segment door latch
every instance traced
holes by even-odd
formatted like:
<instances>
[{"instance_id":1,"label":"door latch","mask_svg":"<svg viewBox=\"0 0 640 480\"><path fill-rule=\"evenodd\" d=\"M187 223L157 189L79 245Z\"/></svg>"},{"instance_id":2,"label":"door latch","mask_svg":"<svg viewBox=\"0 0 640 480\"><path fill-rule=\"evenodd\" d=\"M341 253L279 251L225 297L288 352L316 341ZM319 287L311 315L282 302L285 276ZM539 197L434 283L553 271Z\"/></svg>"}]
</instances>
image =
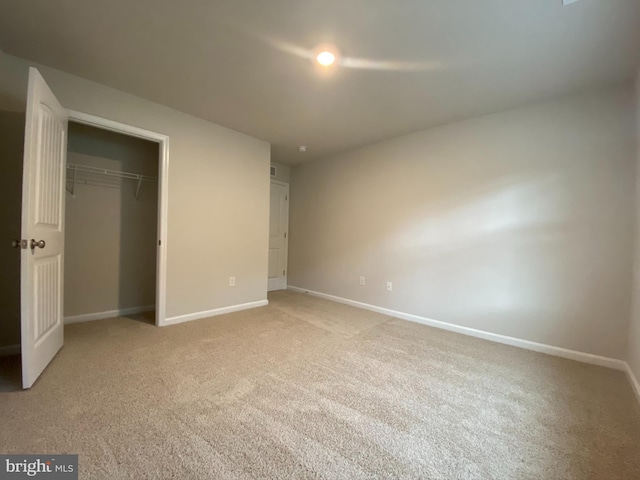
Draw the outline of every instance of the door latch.
<instances>
[{"instance_id":1,"label":"door latch","mask_svg":"<svg viewBox=\"0 0 640 480\"><path fill-rule=\"evenodd\" d=\"M18 248L27 249L28 247L28 245L27 240L13 239L15 240L12 240L11 244L13 248Z\"/></svg>"}]
</instances>

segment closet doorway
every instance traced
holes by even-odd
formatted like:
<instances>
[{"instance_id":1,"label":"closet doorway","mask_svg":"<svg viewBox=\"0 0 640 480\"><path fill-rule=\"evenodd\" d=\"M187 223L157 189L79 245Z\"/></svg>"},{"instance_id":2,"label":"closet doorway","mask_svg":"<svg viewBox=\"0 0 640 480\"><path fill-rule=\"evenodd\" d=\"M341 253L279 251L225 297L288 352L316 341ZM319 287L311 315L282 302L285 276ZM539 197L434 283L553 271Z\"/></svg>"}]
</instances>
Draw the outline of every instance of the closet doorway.
<instances>
[{"instance_id":1,"label":"closet doorway","mask_svg":"<svg viewBox=\"0 0 640 480\"><path fill-rule=\"evenodd\" d=\"M64 323L72 323L116 317L125 317L157 325L164 324L164 254L166 240L163 201L166 197L166 187L163 183L168 147L166 139L157 138L155 134L105 120L71 112L68 127L65 215L64 288Z\"/></svg>"}]
</instances>

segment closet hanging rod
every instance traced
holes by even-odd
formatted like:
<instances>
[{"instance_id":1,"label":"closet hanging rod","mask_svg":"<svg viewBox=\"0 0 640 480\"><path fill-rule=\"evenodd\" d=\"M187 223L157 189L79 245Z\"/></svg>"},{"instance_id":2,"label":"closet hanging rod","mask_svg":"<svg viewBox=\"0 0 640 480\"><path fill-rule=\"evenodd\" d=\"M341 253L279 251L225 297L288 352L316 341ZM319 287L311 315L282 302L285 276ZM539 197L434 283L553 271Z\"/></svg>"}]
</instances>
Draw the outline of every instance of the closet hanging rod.
<instances>
[{"instance_id":1,"label":"closet hanging rod","mask_svg":"<svg viewBox=\"0 0 640 480\"><path fill-rule=\"evenodd\" d=\"M73 197L75 197L75 187L77 180L77 173L80 172L103 175L121 178L137 180L138 184L136 188L135 199L138 200L140 189L143 181L148 181L152 182L157 181L157 178L145 175L128 172L106 169L75 164L67 164L67 169L73 170L72 185L72 189L66 188Z\"/></svg>"}]
</instances>

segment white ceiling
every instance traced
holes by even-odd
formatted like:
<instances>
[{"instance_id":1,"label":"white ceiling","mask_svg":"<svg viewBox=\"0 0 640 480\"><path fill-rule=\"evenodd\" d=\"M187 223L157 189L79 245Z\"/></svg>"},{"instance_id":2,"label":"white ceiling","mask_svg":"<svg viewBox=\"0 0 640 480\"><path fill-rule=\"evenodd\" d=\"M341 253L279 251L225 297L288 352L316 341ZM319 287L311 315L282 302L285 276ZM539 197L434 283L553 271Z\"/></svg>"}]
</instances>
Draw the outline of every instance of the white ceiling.
<instances>
[{"instance_id":1,"label":"white ceiling","mask_svg":"<svg viewBox=\"0 0 640 480\"><path fill-rule=\"evenodd\" d=\"M564 7L561 0L197 0L112 0L99 2L83 0L0 0L0 48L8 53L48 65L143 97L271 142L274 160L293 164L429 127L504 109L577 90L585 90L631 80L640 62L640 0L583 0ZM338 45L345 65L324 73L302 56L319 44ZM308 145L307 153L298 152L298 145Z\"/></svg>"}]
</instances>

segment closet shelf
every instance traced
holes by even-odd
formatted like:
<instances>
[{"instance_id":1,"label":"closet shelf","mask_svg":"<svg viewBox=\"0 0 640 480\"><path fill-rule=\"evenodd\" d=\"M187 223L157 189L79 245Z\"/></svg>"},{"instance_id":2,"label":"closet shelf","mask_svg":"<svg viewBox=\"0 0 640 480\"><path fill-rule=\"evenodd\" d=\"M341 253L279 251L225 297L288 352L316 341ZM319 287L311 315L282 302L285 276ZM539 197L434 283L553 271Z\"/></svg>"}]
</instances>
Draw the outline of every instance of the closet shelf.
<instances>
[{"instance_id":1,"label":"closet shelf","mask_svg":"<svg viewBox=\"0 0 640 480\"><path fill-rule=\"evenodd\" d=\"M135 199L138 200L140 189L143 181L156 182L158 178L145 175L128 172L106 169L75 164L67 164L67 169L73 171L73 175L70 180L68 176L67 179L72 181L71 189L67 188L67 189L72 196L75 196L75 187L77 180L77 174L78 172L102 175L119 178L137 180L138 184L136 190Z\"/></svg>"}]
</instances>

